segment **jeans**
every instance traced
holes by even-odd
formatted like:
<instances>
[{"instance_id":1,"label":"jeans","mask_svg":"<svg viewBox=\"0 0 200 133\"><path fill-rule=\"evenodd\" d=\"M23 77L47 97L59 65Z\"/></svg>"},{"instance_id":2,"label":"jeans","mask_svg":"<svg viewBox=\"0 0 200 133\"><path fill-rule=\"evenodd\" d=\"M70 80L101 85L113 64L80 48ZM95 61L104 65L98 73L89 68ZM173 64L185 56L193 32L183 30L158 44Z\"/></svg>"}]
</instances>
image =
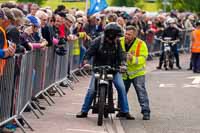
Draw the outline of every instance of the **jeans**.
<instances>
[{"instance_id":1,"label":"jeans","mask_svg":"<svg viewBox=\"0 0 200 133\"><path fill-rule=\"evenodd\" d=\"M81 44L80 51L80 59L79 64L81 65L83 62L84 57L86 52L86 48L82 45Z\"/></svg>"},{"instance_id":2,"label":"jeans","mask_svg":"<svg viewBox=\"0 0 200 133\"><path fill-rule=\"evenodd\" d=\"M191 38L190 40L190 35L186 35L184 46L185 50L185 52L189 53L190 48L190 44Z\"/></svg>"},{"instance_id":3,"label":"jeans","mask_svg":"<svg viewBox=\"0 0 200 133\"><path fill-rule=\"evenodd\" d=\"M145 85L145 76L143 75L144 76L140 76L133 79L129 79L125 80L124 81L125 86L127 94L131 85L131 83L132 83L136 91L137 96L139 103L141 107L141 113L144 114L150 114L149 101L148 96Z\"/></svg>"},{"instance_id":4,"label":"jeans","mask_svg":"<svg viewBox=\"0 0 200 133\"><path fill-rule=\"evenodd\" d=\"M125 113L128 113L129 111L128 101L126 93L124 84L122 78L121 74L120 73L116 73L115 75L114 73L113 82L114 84L119 96L121 111ZM90 82L88 90L85 98L84 103L81 110L83 112L88 112L90 108L90 106L92 103L95 90L95 86L94 88L95 82L95 78L93 73L91 80L90 81Z\"/></svg>"}]
</instances>

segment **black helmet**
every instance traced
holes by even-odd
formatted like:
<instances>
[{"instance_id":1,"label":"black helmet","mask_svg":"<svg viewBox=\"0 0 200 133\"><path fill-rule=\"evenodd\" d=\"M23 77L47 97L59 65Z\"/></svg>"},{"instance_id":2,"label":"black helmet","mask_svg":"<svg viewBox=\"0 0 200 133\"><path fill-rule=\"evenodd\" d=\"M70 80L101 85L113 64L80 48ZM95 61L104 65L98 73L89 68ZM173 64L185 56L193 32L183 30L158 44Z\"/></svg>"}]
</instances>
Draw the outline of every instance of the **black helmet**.
<instances>
[{"instance_id":1,"label":"black helmet","mask_svg":"<svg viewBox=\"0 0 200 133\"><path fill-rule=\"evenodd\" d=\"M123 31L121 27L119 27L121 26L114 22L110 22L112 23L108 23L105 27L104 31L105 37L107 37L111 39L115 39L117 36L121 37L119 36L123 36Z\"/></svg>"}]
</instances>

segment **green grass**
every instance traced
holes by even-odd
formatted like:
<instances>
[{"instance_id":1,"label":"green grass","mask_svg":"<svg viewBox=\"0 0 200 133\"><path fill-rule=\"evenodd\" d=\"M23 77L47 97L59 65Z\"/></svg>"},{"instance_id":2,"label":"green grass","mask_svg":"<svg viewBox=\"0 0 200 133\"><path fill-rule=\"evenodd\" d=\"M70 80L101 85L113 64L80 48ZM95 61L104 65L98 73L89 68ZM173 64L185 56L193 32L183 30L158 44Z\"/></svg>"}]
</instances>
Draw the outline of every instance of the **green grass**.
<instances>
[{"instance_id":1,"label":"green grass","mask_svg":"<svg viewBox=\"0 0 200 133\"><path fill-rule=\"evenodd\" d=\"M157 5L156 1L155 3L151 2L147 2L144 0L140 0L140 2L136 3L136 6L142 9L143 10L152 12L157 11L158 11Z\"/></svg>"},{"instance_id":2,"label":"green grass","mask_svg":"<svg viewBox=\"0 0 200 133\"><path fill-rule=\"evenodd\" d=\"M148 11L158 11L157 4L155 3L144 2L144 5L143 10Z\"/></svg>"}]
</instances>

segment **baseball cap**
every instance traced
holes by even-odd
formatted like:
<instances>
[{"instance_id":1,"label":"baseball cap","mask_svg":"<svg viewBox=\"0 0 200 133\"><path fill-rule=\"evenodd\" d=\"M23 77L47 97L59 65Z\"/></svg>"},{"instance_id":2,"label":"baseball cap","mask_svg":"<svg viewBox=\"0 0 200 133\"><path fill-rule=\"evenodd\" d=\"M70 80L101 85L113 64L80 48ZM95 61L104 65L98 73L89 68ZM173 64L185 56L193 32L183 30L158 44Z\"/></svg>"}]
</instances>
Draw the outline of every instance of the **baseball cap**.
<instances>
[{"instance_id":1,"label":"baseball cap","mask_svg":"<svg viewBox=\"0 0 200 133\"><path fill-rule=\"evenodd\" d=\"M66 19L70 21L74 24L76 20L76 19L73 15L69 14L66 14Z\"/></svg>"},{"instance_id":2,"label":"baseball cap","mask_svg":"<svg viewBox=\"0 0 200 133\"><path fill-rule=\"evenodd\" d=\"M30 23L37 27L41 27L40 26L38 19L34 16L31 15L26 18L29 19Z\"/></svg>"}]
</instances>

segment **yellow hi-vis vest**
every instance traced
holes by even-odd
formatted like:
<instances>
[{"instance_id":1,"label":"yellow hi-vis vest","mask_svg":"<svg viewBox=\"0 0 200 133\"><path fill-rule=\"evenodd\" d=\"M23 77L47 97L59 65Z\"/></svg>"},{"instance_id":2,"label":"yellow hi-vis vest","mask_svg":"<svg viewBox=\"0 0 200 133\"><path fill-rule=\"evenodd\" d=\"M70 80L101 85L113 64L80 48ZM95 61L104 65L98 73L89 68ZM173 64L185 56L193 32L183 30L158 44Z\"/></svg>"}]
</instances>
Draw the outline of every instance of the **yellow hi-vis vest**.
<instances>
[{"instance_id":1,"label":"yellow hi-vis vest","mask_svg":"<svg viewBox=\"0 0 200 133\"><path fill-rule=\"evenodd\" d=\"M84 32L79 32L78 36L79 34L79 38L78 39L74 41L73 50L73 55L77 55L76 56L80 55L80 44L81 40L79 39L83 39L86 35L86 33Z\"/></svg>"},{"instance_id":2,"label":"yellow hi-vis vest","mask_svg":"<svg viewBox=\"0 0 200 133\"><path fill-rule=\"evenodd\" d=\"M80 55L80 50L79 39L78 39L74 41L73 48L73 55L77 56Z\"/></svg>"},{"instance_id":3,"label":"yellow hi-vis vest","mask_svg":"<svg viewBox=\"0 0 200 133\"><path fill-rule=\"evenodd\" d=\"M148 49L145 42L141 40L138 38L136 38L128 52L129 53L134 53L133 57L131 61L127 61L127 73L122 74L123 80L136 78L136 77L145 75L146 73L145 67L146 65L146 59L148 55ZM125 39L123 36L121 39L120 37L120 42L123 50L126 51L125 46Z\"/></svg>"}]
</instances>

